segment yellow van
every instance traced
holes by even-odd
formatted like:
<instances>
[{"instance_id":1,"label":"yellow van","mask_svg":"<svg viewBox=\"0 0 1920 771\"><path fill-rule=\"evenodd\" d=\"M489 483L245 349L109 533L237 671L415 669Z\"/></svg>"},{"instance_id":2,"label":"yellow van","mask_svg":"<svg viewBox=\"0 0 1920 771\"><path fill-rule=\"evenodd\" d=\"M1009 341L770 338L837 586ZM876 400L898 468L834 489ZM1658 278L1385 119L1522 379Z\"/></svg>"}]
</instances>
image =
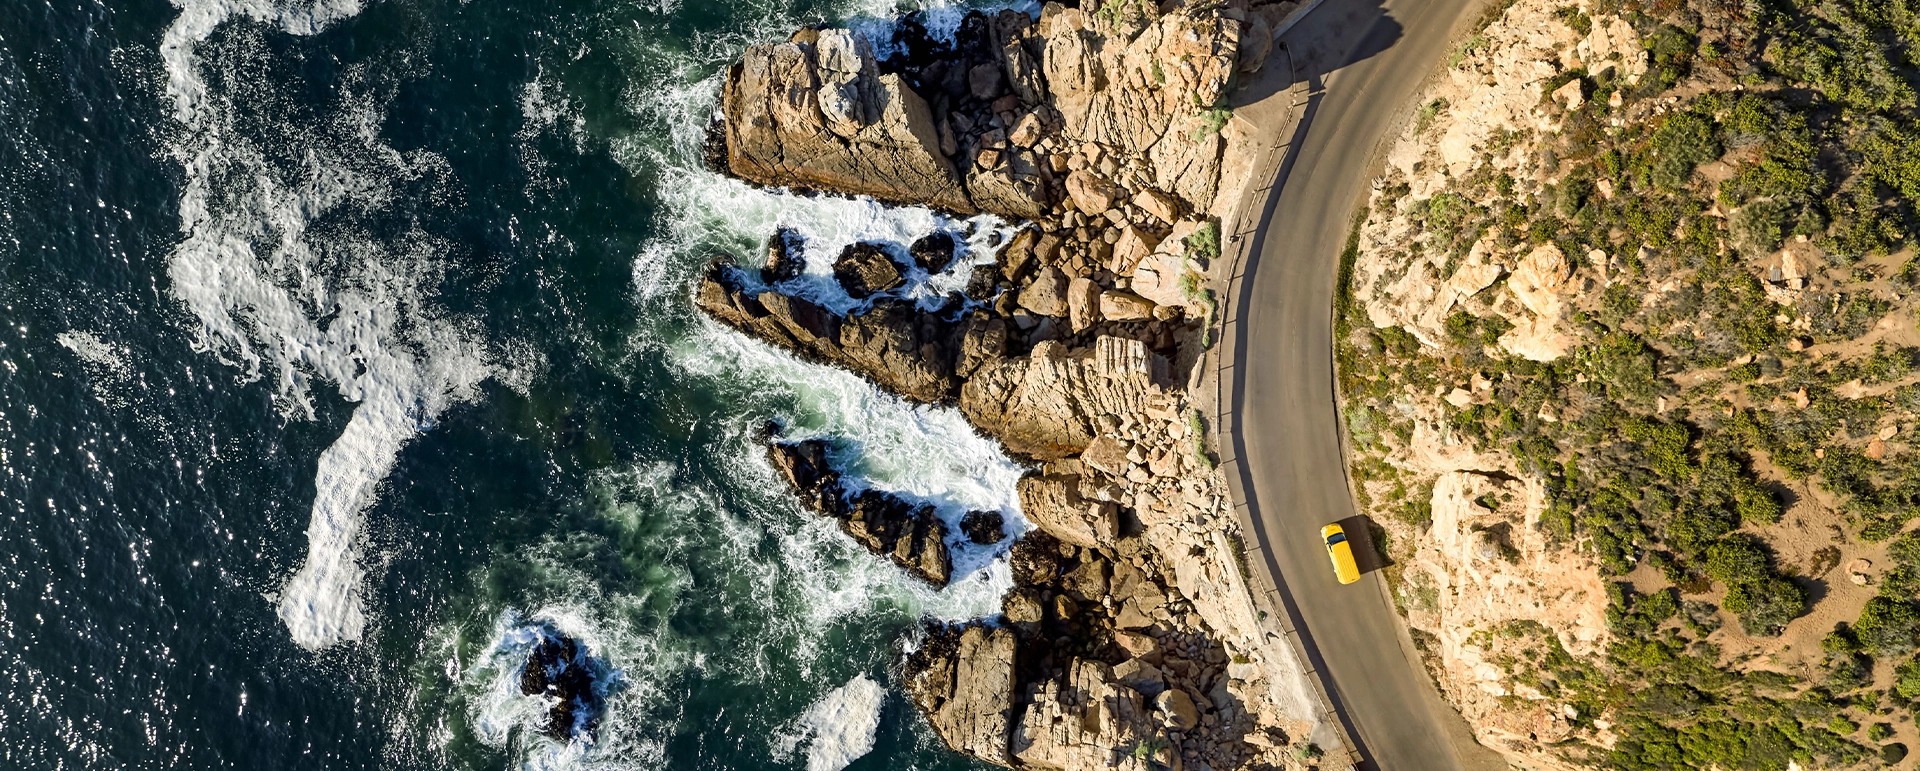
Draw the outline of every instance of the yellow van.
<instances>
[{"instance_id":1,"label":"yellow van","mask_svg":"<svg viewBox=\"0 0 1920 771\"><path fill-rule=\"evenodd\" d=\"M1328 524L1320 531L1338 580L1342 585L1351 584L1359 580L1360 574L1348 539L1342 527L1337 524Z\"/></svg>"}]
</instances>

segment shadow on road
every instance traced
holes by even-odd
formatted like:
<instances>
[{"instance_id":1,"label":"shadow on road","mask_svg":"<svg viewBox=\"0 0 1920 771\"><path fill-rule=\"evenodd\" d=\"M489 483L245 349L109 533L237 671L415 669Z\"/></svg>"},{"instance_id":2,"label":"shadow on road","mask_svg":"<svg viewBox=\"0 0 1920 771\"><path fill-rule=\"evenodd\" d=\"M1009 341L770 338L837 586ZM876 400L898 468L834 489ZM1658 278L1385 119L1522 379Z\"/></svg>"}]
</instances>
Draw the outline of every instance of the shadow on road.
<instances>
[{"instance_id":1,"label":"shadow on road","mask_svg":"<svg viewBox=\"0 0 1920 771\"><path fill-rule=\"evenodd\" d=\"M1349 535L1357 569L1363 574L1374 572L1396 564L1386 554L1386 530L1365 515L1357 515L1338 522Z\"/></svg>"},{"instance_id":2,"label":"shadow on road","mask_svg":"<svg viewBox=\"0 0 1920 771\"><path fill-rule=\"evenodd\" d=\"M1235 108L1262 102L1299 81L1309 82L1317 92L1320 79L1336 70L1385 52L1404 36L1403 26L1382 7L1382 0L1327 1L1278 40L1266 67L1246 80L1230 99ZM1353 33L1357 30L1366 30L1358 39ZM1282 72L1290 62L1290 72Z\"/></svg>"}]
</instances>

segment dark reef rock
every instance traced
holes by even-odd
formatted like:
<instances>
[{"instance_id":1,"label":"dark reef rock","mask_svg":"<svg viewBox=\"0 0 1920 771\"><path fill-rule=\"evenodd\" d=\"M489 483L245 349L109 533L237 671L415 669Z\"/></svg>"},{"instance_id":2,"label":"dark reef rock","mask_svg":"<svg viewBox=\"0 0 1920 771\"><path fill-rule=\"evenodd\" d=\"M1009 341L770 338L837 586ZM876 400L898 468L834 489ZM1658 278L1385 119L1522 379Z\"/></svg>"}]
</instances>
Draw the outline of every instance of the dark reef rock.
<instances>
[{"instance_id":1,"label":"dark reef rock","mask_svg":"<svg viewBox=\"0 0 1920 771\"><path fill-rule=\"evenodd\" d=\"M523 666L519 681L520 693L529 696L541 696L554 701L544 722L537 728L542 734L563 741L591 734L597 724L603 705L601 696L595 689L594 662L582 651L575 639L543 626L537 630L540 638Z\"/></svg>"},{"instance_id":2,"label":"dark reef rock","mask_svg":"<svg viewBox=\"0 0 1920 771\"><path fill-rule=\"evenodd\" d=\"M897 289L905 284L906 279L901 267L882 245L866 242L858 242L846 248L834 264L834 276L851 297L858 299L865 299L873 295Z\"/></svg>"},{"instance_id":3,"label":"dark reef rock","mask_svg":"<svg viewBox=\"0 0 1920 771\"><path fill-rule=\"evenodd\" d=\"M762 280L770 285L799 277L805 270L805 261L801 240L798 234L787 228L781 228L768 240L766 248L767 256L762 272Z\"/></svg>"},{"instance_id":4,"label":"dark reef rock","mask_svg":"<svg viewBox=\"0 0 1920 771\"><path fill-rule=\"evenodd\" d=\"M915 241L910 247L909 252L917 264L930 275L944 272L954 261L957 243L953 236L945 232L937 231Z\"/></svg>"},{"instance_id":5,"label":"dark reef rock","mask_svg":"<svg viewBox=\"0 0 1920 771\"><path fill-rule=\"evenodd\" d=\"M886 556L913 575L937 587L944 587L951 578L951 562L946 544L947 528L932 506L910 502L892 494L869 489L849 495L841 481L840 473L829 466L826 441L816 439L797 442L769 441L769 459L808 508L837 520L844 532L875 554Z\"/></svg>"},{"instance_id":6,"label":"dark reef rock","mask_svg":"<svg viewBox=\"0 0 1920 771\"><path fill-rule=\"evenodd\" d=\"M979 545L987 545L996 544L1006 537L1003 514L993 511L972 511L963 517L960 524L961 532L972 542Z\"/></svg>"}]
</instances>

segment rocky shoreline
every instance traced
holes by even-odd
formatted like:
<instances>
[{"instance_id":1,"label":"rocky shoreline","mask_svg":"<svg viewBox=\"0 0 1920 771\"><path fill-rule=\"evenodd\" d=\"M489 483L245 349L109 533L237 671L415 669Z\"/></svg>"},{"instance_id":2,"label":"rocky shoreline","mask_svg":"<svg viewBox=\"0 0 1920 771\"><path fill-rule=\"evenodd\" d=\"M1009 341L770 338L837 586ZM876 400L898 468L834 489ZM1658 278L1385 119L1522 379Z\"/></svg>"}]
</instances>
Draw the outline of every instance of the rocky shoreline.
<instances>
[{"instance_id":1,"label":"rocky shoreline","mask_svg":"<svg viewBox=\"0 0 1920 771\"><path fill-rule=\"evenodd\" d=\"M1274 26L1295 4L1233 2L1152 4L1113 1L1075 8L1049 2L1037 17L1013 11L967 15L951 43L935 41L915 17L900 19L881 59L873 42L847 29L805 28L783 42L753 46L728 73L707 154L716 170L755 184L847 194L1023 223L990 264L957 264L953 234L939 233L912 244L858 243L831 257L834 280L856 304L844 315L792 291L811 256L798 233L774 233L759 264L716 261L696 289L695 304L713 319L814 362L843 367L913 402L951 405L1033 469L1018 483L1022 513L1037 527L1013 546L1014 583L999 619L929 627L901 666L907 693L950 747L983 760L1017 768L1314 768L1317 705L1301 664L1252 603L1225 482L1207 451L1204 419L1186 391L1204 351L1213 302L1203 275L1219 252L1218 216L1238 192L1236 146L1225 99L1237 76L1264 63ZM937 587L949 578L945 527L929 510L871 491L848 495L820 440L787 443L768 436L770 459L812 510L836 518L850 536ZM971 269L966 291L932 301L908 296L908 276Z\"/></svg>"}]
</instances>

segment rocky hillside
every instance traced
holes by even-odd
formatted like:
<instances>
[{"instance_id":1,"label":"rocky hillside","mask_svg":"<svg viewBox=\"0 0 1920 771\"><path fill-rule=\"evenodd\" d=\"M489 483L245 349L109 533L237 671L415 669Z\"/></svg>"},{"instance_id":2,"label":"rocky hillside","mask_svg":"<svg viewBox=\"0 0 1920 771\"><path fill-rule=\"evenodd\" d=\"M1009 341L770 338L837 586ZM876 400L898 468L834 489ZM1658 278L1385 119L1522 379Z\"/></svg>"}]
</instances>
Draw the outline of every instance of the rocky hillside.
<instances>
[{"instance_id":1,"label":"rocky hillside","mask_svg":"<svg viewBox=\"0 0 1920 771\"><path fill-rule=\"evenodd\" d=\"M1909 529L1920 493L1910 436L1920 426L1919 267L1912 257L1920 127L1915 97L1920 8L1903 0L1727 3L1692 0L1511 0L1497 6L1431 86L1396 143L1343 260L1338 352L1357 490L1391 559L1396 596L1440 686L1485 742L1532 768L1682 769L1894 767L1904 763L1919 707L1920 535Z\"/></svg>"},{"instance_id":2,"label":"rocky hillside","mask_svg":"<svg viewBox=\"0 0 1920 771\"><path fill-rule=\"evenodd\" d=\"M838 254L816 254L794 233L772 234L766 257L716 262L697 289L695 302L709 317L807 359L853 370L909 400L951 405L1034 469L1018 484L1022 514L1038 528L1013 547L1014 587L999 619L929 628L904 662L905 689L950 747L991 763L1020 768L1310 768L1343 755L1295 653L1247 589L1224 480L1207 452L1204 423L1187 395L1214 302L1199 275L1219 253L1218 210L1238 193L1235 130L1223 105L1235 78L1265 62L1274 28L1296 5L1230 2L1152 4L1110 0L1024 13L971 14L951 42L932 40L912 16L901 20L882 60L874 42L846 29L804 28L786 41L755 46L728 73L708 152L715 169L753 183L855 195L962 214L989 213L1022 226L990 262L954 259L951 233L912 244L859 243ZM849 532L929 580L941 579L936 530L913 513L846 497L814 448L775 447L776 462L815 509L838 518ZM854 308L843 314L799 295L796 279L813 260L827 261ZM913 294L930 276L970 270L966 292L932 300Z\"/></svg>"}]
</instances>

